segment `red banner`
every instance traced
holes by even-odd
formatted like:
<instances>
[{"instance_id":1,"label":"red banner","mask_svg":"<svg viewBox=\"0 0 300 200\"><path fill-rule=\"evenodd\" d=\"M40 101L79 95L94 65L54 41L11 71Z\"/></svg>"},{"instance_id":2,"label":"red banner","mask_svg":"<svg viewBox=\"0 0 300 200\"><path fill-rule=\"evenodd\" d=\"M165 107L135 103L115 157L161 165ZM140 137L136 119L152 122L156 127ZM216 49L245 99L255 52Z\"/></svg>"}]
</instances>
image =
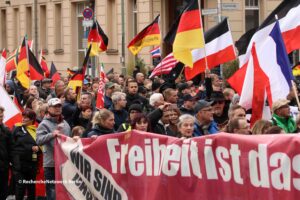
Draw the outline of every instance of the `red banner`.
<instances>
[{"instance_id":1,"label":"red banner","mask_svg":"<svg viewBox=\"0 0 300 200\"><path fill-rule=\"evenodd\" d=\"M76 142L72 139L62 136L56 140L55 156L56 170L56 193L57 199L114 199L118 200L135 199L171 199L207 199L211 200L218 199L226 200L239 199L270 199L287 200L298 199L300 195L300 136L291 134L279 135L268 135L252 136L221 133L208 136L188 139L180 139L149 133L134 131L101 136L96 139L83 139Z\"/></svg>"}]
</instances>

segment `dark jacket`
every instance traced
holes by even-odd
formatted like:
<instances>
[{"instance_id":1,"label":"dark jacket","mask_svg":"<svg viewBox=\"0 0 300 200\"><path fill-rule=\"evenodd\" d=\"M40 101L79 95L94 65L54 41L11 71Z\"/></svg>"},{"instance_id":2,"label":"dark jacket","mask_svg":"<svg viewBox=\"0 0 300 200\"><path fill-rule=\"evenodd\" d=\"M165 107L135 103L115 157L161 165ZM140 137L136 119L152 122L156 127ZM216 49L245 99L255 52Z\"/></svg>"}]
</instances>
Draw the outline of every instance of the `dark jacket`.
<instances>
[{"instance_id":1,"label":"dark jacket","mask_svg":"<svg viewBox=\"0 0 300 200\"><path fill-rule=\"evenodd\" d=\"M97 125L94 126L94 128L92 128L91 132L88 133L88 137L90 137L94 135L98 136L108 134L114 133L114 130L112 129L108 129L101 126L97 124Z\"/></svg>"},{"instance_id":2,"label":"dark jacket","mask_svg":"<svg viewBox=\"0 0 300 200\"><path fill-rule=\"evenodd\" d=\"M191 110L188 109L184 107L180 107L180 111L182 115L185 114L189 114L193 116L195 114L193 109Z\"/></svg>"},{"instance_id":3,"label":"dark jacket","mask_svg":"<svg viewBox=\"0 0 300 200\"><path fill-rule=\"evenodd\" d=\"M119 126L123 123L126 122L126 121L128 117L128 112L124 109L119 110L115 110L114 106L113 105L110 109L114 114L115 121L114 130L118 130Z\"/></svg>"},{"instance_id":4,"label":"dark jacket","mask_svg":"<svg viewBox=\"0 0 300 200\"><path fill-rule=\"evenodd\" d=\"M25 126L16 126L13 131L13 135L14 143L12 151L13 153L13 165L15 170L20 170L25 167L31 168L29 167L33 165L37 166L37 160L33 160L32 157L33 152L32 149L33 146L38 146L36 142L27 130ZM36 153L41 156L41 150Z\"/></svg>"},{"instance_id":5,"label":"dark jacket","mask_svg":"<svg viewBox=\"0 0 300 200\"><path fill-rule=\"evenodd\" d=\"M150 125L151 124L153 128L153 132L155 133L162 134L166 135L166 129L163 124L159 123L159 121L163 115L163 111L162 110L158 108L159 109L156 109L150 113L148 115L150 121Z\"/></svg>"},{"instance_id":6,"label":"dark jacket","mask_svg":"<svg viewBox=\"0 0 300 200\"><path fill-rule=\"evenodd\" d=\"M62 115L63 115L65 120L69 123L70 127L72 124L72 116L73 114L76 110L77 106L76 102L71 102L66 100L63 105L62 108Z\"/></svg>"},{"instance_id":7,"label":"dark jacket","mask_svg":"<svg viewBox=\"0 0 300 200\"><path fill-rule=\"evenodd\" d=\"M49 88L50 89L45 89L41 87L38 87L39 97L45 100L46 100L50 93L51 93L51 89Z\"/></svg>"},{"instance_id":8,"label":"dark jacket","mask_svg":"<svg viewBox=\"0 0 300 200\"><path fill-rule=\"evenodd\" d=\"M107 109L109 109L113 104L111 97L109 97L105 95L104 98L104 107Z\"/></svg>"},{"instance_id":9,"label":"dark jacket","mask_svg":"<svg viewBox=\"0 0 300 200\"><path fill-rule=\"evenodd\" d=\"M5 125L1 124L0 127L0 169L8 169L9 165L9 162L11 162L12 154L13 142L13 138L11 133L7 127Z\"/></svg>"},{"instance_id":10,"label":"dark jacket","mask_svg":"<svg viewBox=\"0 0 300 200\"><path fill-rule=\"evenodd\" d=\"M150 109L149 103L147 99L143 97L138 94L133 95L129 94L126 94L126 101L127 99L126 109L128 110L131 105L134 104L141 104L146 110L147 111L151 110Z\"/></svg>"}]
</instances>

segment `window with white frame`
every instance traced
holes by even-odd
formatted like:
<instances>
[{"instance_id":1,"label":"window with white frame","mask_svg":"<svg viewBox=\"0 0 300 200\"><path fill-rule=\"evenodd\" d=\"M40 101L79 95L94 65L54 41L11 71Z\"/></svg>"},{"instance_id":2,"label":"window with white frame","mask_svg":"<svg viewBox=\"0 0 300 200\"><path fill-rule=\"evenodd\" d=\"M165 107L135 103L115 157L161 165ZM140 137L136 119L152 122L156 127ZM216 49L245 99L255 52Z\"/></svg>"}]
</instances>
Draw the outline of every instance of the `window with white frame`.
<instances>
[{"instance_id":1,"label":"window with white frame","mask_svg":"<svg viewBox=\"0 0 300 200\"><path fill-rule=\"evenodd\" d=\"M251 29L259 26L259 0L245 0L245 30L246 32Z\"/></svg>"}]
</instances>

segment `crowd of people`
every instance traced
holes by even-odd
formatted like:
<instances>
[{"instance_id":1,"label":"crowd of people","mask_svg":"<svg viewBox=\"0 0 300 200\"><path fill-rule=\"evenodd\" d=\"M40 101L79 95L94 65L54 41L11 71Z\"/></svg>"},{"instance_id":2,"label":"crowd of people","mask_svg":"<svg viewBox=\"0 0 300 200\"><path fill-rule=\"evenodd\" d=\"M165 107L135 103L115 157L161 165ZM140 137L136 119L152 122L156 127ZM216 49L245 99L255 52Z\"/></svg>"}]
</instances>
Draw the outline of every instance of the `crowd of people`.
<instances>
[{"instance_id":1,"label":"crowd of people","mask_svg":"<svg viewBox=\"0 0 300 200\"><path fill-rule=\"evenodd\" d=\"M159 77L147 79L143 73L137 72L131 77L126 77L117 73L108 74L105 85L104 100L104 109L99 110L95 107L99 85L99 78L86 76L83 85L81 94L79 98L74 90L68 87L69 78L61 78L52 88L52 80L46 78L41 81L35 81L28 90L23 89L16 80L6 80L5 89L12 97L16 96L24 110L22 114L23 118L21 123L15 125L11 131L3 123L5 107L0 107L0 200L6 199L8 190L9 167L15 180L10 183L15 187L16 200L23 199L26 193L28 200L35 199L35 183L24 184L23 180L34 181L37 173L39 157L43 156L43 165L46 184L47 199L55 199L55 184L50 181L55 181L55 168L53 155L55 138L61 133L74 138L93 138L107 134L114 134L135 129L141 131L181 138L197 137L222 132L253 135L263 134L294 133L298 132L300 127L300 118L294 119L290 113L290 106L295 102L293 93L286 98L273 102L271 120L260 119L250 128L248 116L252 114L239 104L239 96L230 87L226 88L224 82L218 75L207 72L200 83L196 84L192 81L184 81L179 78L174 81L166 81Z\"/></svg>"}]
</instances>

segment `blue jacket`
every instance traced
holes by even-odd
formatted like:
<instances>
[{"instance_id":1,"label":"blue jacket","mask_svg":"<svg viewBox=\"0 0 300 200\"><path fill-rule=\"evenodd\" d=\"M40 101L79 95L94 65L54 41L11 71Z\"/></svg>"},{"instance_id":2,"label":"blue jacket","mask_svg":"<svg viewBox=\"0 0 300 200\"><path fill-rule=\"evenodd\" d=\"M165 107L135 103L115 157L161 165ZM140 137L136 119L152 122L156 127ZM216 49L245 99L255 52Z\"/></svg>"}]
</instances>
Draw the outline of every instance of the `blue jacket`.
<instances>
[{"instance_id":1,"label":"blue jacket","mask_svg":"<svg viewBox=\"0 0 300 200\"><path fill-rule=\"evenodd\" d=\"M193 135L194 137L201 136L205 135L202 125L201 127L199 124L200 123L196 121L194 125L194 130ZM207 131L209 135L210 134L214 134L218 132L219 132L217 124L215 121L212 121L208 127Z\"/></svg>"},{"instance_id":2,"label":"blue jacket","mask_svg":"<svg viewBox=\"0 0 300 200\"><path fill-rule=\"evenodd\" d=\"M122 123L126 122L126 121L128 117L128 113L125 109L119 110L115 110L114 106L112 105L110 108L110 112L111 110L114 114L115 121L114 130L117 131L119 127Z\"/></svg>"}]
</instances>

